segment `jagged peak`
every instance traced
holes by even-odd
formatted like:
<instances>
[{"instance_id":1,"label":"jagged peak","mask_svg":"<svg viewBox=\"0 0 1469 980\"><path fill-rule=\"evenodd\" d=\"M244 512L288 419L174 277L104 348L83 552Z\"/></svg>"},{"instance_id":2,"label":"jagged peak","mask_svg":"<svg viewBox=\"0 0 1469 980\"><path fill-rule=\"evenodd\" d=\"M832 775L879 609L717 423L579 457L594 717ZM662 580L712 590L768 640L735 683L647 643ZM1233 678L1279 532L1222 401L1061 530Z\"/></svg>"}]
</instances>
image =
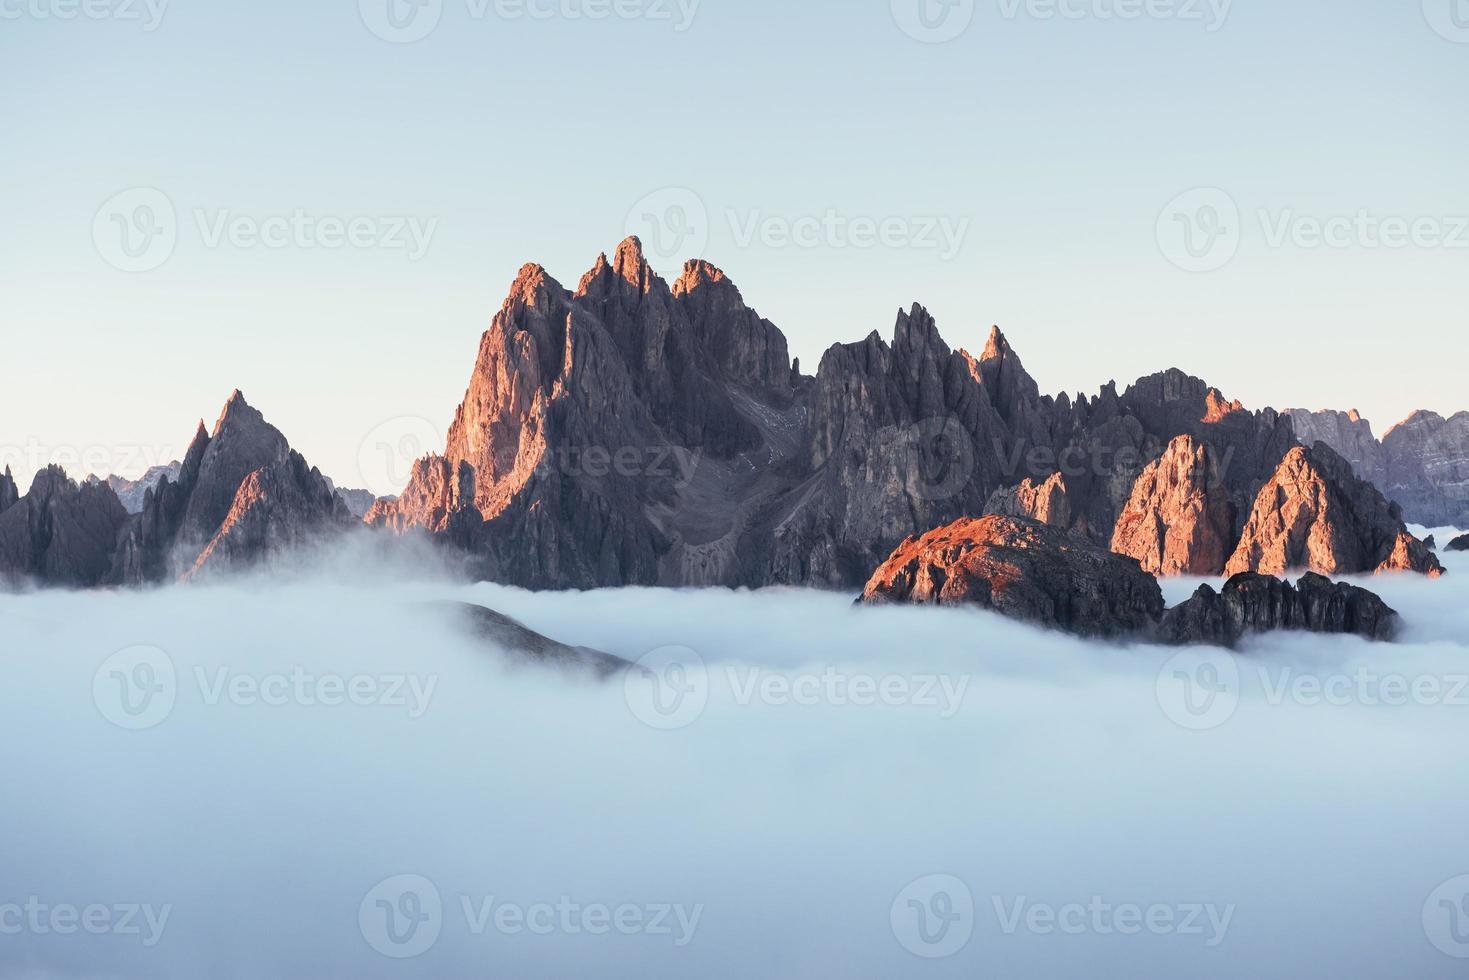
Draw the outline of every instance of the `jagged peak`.
<instances>
[{"instance_id":1,"label":"jagged peak","mask_svg":"<svg viewBox=\"0 0 1469 980\"><path fill-rule=\"evenodd\" d=\"M734 290L738 296L738 289L723 270L704 259L694 259L686 262L681 275L672 286L674 296L683 296L702 286L723 286Z\"/></svg>"},{"instance_id":2,"label":"jagged peak","mask_svg":"<svg viewBox=\"0 0 1469 980\"><path fill-rule=\"evenodd\" d=\"M263 421L263 416L249 404L240 389L235 389L228 398L213 429L213 435L218 436L224 426L228 423Z\"/></svg>"},{"instance_id":3,"label":"jagged peak","mask_svg":"<svg viewBox=\"0 0 1469 980\"><path fill-rule=\"evenodd\" d=\"M615 251L613 261L613 271L626 281L642 288L649 277L649 272L643 251L641 240L636 236L629 236L618 245Z\"/></svg>"},{"instance_id":4,"label":"jagged peak","mask_svg":"<svg viewBox=\"0 0 1469 980\"><path fill-rule=\"evenodd\" d=\"M981 360L988 360L998 357L1013 356L1014 352L1003 332L997 325L992 325L986 344L981 355Z\"/></svg>"},{"instance_id":5,"label":"jagged peak","mask_svg":"<svg viewBox=\"0 0 1469 980\"><path fill-rule=\"evenodd\" d=\"M924 306L915 302L909 311L899 311L894 331L893 350L899 352L911 350L923 351L934 350L942 357L947 357L951 352L940 333L935 319Z\"/></svg>"}]
</instances>

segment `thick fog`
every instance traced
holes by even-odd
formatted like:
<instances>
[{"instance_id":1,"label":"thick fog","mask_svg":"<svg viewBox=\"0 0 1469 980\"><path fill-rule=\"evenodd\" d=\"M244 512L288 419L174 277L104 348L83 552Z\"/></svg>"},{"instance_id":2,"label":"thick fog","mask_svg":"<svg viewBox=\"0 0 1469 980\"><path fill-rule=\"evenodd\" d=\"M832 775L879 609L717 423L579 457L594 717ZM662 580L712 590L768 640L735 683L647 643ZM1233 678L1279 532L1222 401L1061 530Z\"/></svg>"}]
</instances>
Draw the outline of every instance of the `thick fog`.
<instances>
[{"instance_id":1,"label":"thick fog","mask_svg":"<svg viewBox=\"0 0 1469 980\"><path fill-rule=\"evenodd\" d=\"M853 608L850 596L805 592L621 591L552 595L456 584L422 566L387 569L358 553L350 576L330 564L296 575L127 593L0 596L0 772L0 976L28 978L757 977L1457 977L1469 960L1469 799L1469 560L1451 554L1446 578L1372 580L1407 623L1401 644L1281 635L1254 641L1238 654L1085 643L973 611ZM491 606L556 639L643 661L645 669L605 682L533 667L508 668L492 650L414 603L447 597ZM1170 602L1184 598L1197 583L1171 582Z\"/></svg>"}]
</instances>

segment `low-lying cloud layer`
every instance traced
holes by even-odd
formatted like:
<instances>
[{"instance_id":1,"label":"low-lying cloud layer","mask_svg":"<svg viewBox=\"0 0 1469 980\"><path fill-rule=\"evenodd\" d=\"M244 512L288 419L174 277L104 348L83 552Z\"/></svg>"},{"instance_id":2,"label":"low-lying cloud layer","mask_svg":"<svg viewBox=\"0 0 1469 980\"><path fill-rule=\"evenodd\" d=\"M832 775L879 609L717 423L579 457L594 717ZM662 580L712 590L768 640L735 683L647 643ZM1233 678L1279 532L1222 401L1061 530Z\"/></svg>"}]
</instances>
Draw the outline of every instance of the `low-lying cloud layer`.
<instances>
[{"instance_id":1,"label":"low-lying cloud layer","mask_svg":"<svg viewBox=\"0 0 1469 980\"><path fill-rule=\"evenodd\" d=\"M529 593L426 576L260 579L147 592L1 596L0 766L10 787L0 817L0 977L493 977L1460 976L1469 952L1469 779L1460 758L1469 724L1469 561L1451 554L1445 579L1381 578L1371 583L1407 620L1403 644L1285 635L1256 640L1238 654L1090 644L977 612L854 608L848 596L793 591ZM646 669L607 683L535 669L508 669L491 651L413 603L452 598L489 605L556 639L643 661ZM1169 600L1183 599L1196 583L1174 582Z\"/></svg>"}]
</instances>

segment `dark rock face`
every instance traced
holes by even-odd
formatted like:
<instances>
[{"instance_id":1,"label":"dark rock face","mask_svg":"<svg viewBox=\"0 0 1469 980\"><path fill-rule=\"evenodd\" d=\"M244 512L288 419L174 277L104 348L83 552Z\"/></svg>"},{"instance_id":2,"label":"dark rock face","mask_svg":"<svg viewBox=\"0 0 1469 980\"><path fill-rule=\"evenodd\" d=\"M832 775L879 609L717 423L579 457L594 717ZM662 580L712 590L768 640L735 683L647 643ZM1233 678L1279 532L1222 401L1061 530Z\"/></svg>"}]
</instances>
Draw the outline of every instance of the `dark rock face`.
<instances>
[{"instance_id":1,"label":"dark rock face","mask_svg":"<svg viewBox=\"0 0 1469 980\"><path fill-rule=\"evenodd\" d=\"M779 399L791 398L794 374L785 337L781 331L746 305L737 287L722 271L704 260L687 262L681 277L672 285L672 293L687 318L697 345L705 350L723 377L748 388L764 390Z\"/></svg>"},{"instance_id":2,"label":"dark rock face","mask_svg":"<svg viewBox=\"0 0 1469 980\"><path fill-rule=\"evenodd\" d=\"M1289 415L1299 439L1308 446L1323 441L1349 461L1358 476L1375 484L1391 500L1400 505L1407 520L1427 526L1469 525L1469 412L1461 412L1447 419L1433 412L1419 411L1388 431L1379 441L1373 437L1371 426L1356 413L1290 411Z\"/></svg>"},{"instance_id":3,"label":"dark rock face","mask_svg":"<svg viewBox=\"0 0 1469 980\"><path fill-rule=\"evenodd\" d=\"M591 674L600 679L611 677L633 666L629 661L591 648L568 646L534 631L515 620L489 608L467 603L444 601L424 604L423 608L434 615L445 618L474 637L484 640L516 662Z\"/></svg>"},{"instance_id":4,"label":"dark rock face","mask_svg":"<svg viewBox=\"0 0 1469 980\"><path fill-rule=\"evenodd\" d=\"M1281 630L1305 631L1327 634L1353 634L1373 640L1390 641L1401 623L1397 613L1370 591L1344 583L1336 583L1310 572L1295 584L1255 573L1241 573L1228 580L1221 593L1203 584L1191 599L1164 613L1158 635L1164 642L1176 644L1206 644L1233 647L1248 635Z\"/></svg>"},{"instance_id":5,"label":"dark rock face","mask_svg":"<svg viewBox=\"0 0 1469 980\"><path fill-rule=\"evenodd\" d=\"M1054 627L1084 636L1125 637L1149 633L1164 611L1163 597L1155 579L1143 571L1135 560L1104 550L1076 534L1023 519L989 515L977 520L964 520L903 543L871 577L860 600L866 604L907 603L981 606L1023 621Z\"/></svg>"},{"instance_id":6,"label":"dark rock face","mask_svg":"<svg viewBox=\"0 0 1469 980\"><path fill-rule=\"evenodd\" d=\"M1399 508L1389 502L1370 484L1355 477L1348 463L1323 443L1312 448L1298 447L1286 454L1275 474L1260 490L1238 546L1226 566L1225 573L1258 572L1277 575L1304 569L1326 575L1410 571L1438 576L1443 570L1434 554L1406 531Z\"/></svg>"},{"instance_id":7,"label":"dark rock face","mask_svg":"<svg viewBox=\"0 0 1469 980\"><path fill-rule=\"evenodd\" d=\"M190 578L223 570L235 570L253 565L287 550L316 543L344 530L352 524L352 515L319 471L310 467L299 454L291 450L286 461L255 470L240 484L230 509L212 538L183 577Z\"/></svg>"},{"instance_id":8,"label":"dark rock face","mask_svg":"<svg viewBox=\"0 0 1469 980\"><path fill-rule=\"evenodd\" d=\"M121 537L108 578L114 584L141 585L196 575L205 569L216 572L228 565L247 565L293 545L350 526L350 515L322 476L291 450L285 438L237 390L230 398L211 433L200 424L175 480L165 477L145 495L142 511L132 518Z\"/></svg>"},{"instance_id":9,"label":"dark rock face","mask_svg":"<svg viewBox=\"0 0 1469 980\"><path fill-rule=\"evenodd\" d=\"M130 480L116 476L109 476L106 481L117 495L127 513L131 515L141 513L147 491L155 488L165 477L176 481L182 468L182 462L174 461L168 464L150 467L144 475L137 480Z\"/></svg>"},{"instance_id":10,"label":"dark rock face","mask_svg":"<svg viewBox=\"0 0 1469 980\"><path fill-rule=\"evenodd\" d=\"M1453 540L1447 545L1445 550L1450 552L1469 551L1469 533L1458 537Z\"/></svg>"},{"instance_id":11,"label":"dark rock face","mask_svg":"<svg viewBox=\"0 0 1469 980\"><path fill-rule=\"evenodd\" d=\"M0 514L19 501L20 497L17 485L8 466L0 477Z\"/></svg>"},{"instance_id":12,"label":"dark rock face","mask_svg":"<svg viewBox=\"0 0 1469 980\"><path fill-rule=\"evenodd\" d=\"M1208 444L1185 434L1172 441L1162 456L1147 466L1134 485L1132 495L1117 522L1111 543L1111 550L1138 559L1145 571L1157 575L1217 575L1226 563L1233 535L1234 509L1221 480L1217 459Z\"/></svg>"},{"instance_id":13,"label":"dark rock face","mask_svg":"<svg viewBox=\"0 0 1469 980\"><path fill-rule=\"evenodd\" d=\"M119 532L128 518L113 490L103 482L91 481L79 485L67 478L63 470L53 466L38 472L25 496L14 499L14 483L7 474L0 486L0 497L13 500L10 505L0 510L0 582L12 587L27 584L67 587L91 587L99 583L108 571Z\"/></svg>"}]
</instances>

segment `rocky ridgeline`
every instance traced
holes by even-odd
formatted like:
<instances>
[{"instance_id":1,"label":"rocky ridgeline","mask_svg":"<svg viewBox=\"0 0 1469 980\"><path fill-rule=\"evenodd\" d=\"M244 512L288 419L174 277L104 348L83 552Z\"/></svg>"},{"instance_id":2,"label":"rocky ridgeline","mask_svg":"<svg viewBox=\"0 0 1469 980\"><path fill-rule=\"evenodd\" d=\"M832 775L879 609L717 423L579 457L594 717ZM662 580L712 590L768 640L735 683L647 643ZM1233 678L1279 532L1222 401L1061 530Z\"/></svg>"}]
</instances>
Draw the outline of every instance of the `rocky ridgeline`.
<instances>
[{"instance_id":1,"label":"rocky ridgeline","mask_svg":"<svg viewBox=\"0 0 1469 980\"><path fill-rule=\"evenodd\" d=\"M671 287L647 266L637 239L628 239L568 291L539 266L525 266L486 335L442 456L421 462L406 493L369 511L368 522L402 532L418 530L445 537L474 555L484 576L532 588L656 585L857 587L906 538L986 511L1038 519L1132 554L1158 573L1218 574L1243 551L1245 563L1270 527L1244 533L1296 441L1289 421L1270 410L1251 413L1204 382L1174 369L1142 379L1121 393L1110 383L1094 397L1044 396L1003 334L991 329L978 356L949 347L921 305L899 313L890 343L874 332L862 341L830 347L812 377L801 375L778 328L746 306L733 282L707 262L691 262ZM1356 522L1369 542L1332 557L1307 550L1322 572L1370 572L1384 566L1433 571L1431 561L1396 543L1407 527L1350 487L1343 506L1371 511ZM596 468L580 464L595 452L630 464Z\"/></svg>"},{"instance_id":2,"label":"rocky ridgeline","mask_svg":"<svg viewBox=\"0 0 1469 980\"><path fill-rule=\"evenodd\" d=\"M1398 615L1370 591L1308 572L1296 585L1250 571L1233 576L1219 592L1204 584L1190 600L1166 611L1158 580L1133 559L1102 548L1081 535L1023 518L995 515L963 521L903 542L869 579L860 601L868 606L902 603L985 608L1024 622L1088 637L1231 646L1253 634L1284 630L1357 635L1373 640L1391 640L1398 626Z\"/></svg>"},{"instance_id":3,"label":"rocky ridgeline","mask_svg":"<svg viewBox=\"0 0 1469 980\"><path fill-rule=\"evenodd\" d=\"M878 334L827 349L813 377L801 374L779 329L748 306L733 281L707 261L690 262L671 286L652 270L632 237L566 289L538 265L523 266L485 335L442 453L418 460L403 494L367 507L365 521L390 533L427 535L467 556L472 574L528 588L797 585L856 589L906 539L988 512L1033 519L1134 558L1155 575L1308 569L1327 574L1439 570L1434 556L1408 535L1400 513L1324 445L1300 446L1291 419L1268 409L1254 413L1178 369L1142 378L1122 392L1111 382L1093 396L1043 395L1003 333L989 329L977 354L950 347L923 306L898 312L890 343ZM170 580L242 564L359 524L348 511L365 509L365 497L337 494L237 392L211 432L201 425L177 471L158 473L106 548L117 494L41 486L62 502L27 501L27 515L53 509L61 519L30 522L0 566L11 577L71 583L77 572L52 578L46 553L100 536L109 561L97 581L127 585ZM12 481L0 482L0 517L22 503ZM75 508L99 511L72 527Z\"/></svg>"},{"instance_id":4,"label":"rocky ridgeline","mask_svg":"<svg viewBox=\"0 0 1469 980\"><path fill-rule=\"evenodd\" d=\"M1447 419L1433 412L1419 411L1386 432L1380 441L1375 437L1370 423L1355 412L1288 410L1287 414L1299 439L1305 444L1326 443L1346 459L1359 477L1376 485L1389 499L1400 505L1407 520L1426 526L1469 526L1469 412L1460 412Z\"/></svg>"}]
</instances>

